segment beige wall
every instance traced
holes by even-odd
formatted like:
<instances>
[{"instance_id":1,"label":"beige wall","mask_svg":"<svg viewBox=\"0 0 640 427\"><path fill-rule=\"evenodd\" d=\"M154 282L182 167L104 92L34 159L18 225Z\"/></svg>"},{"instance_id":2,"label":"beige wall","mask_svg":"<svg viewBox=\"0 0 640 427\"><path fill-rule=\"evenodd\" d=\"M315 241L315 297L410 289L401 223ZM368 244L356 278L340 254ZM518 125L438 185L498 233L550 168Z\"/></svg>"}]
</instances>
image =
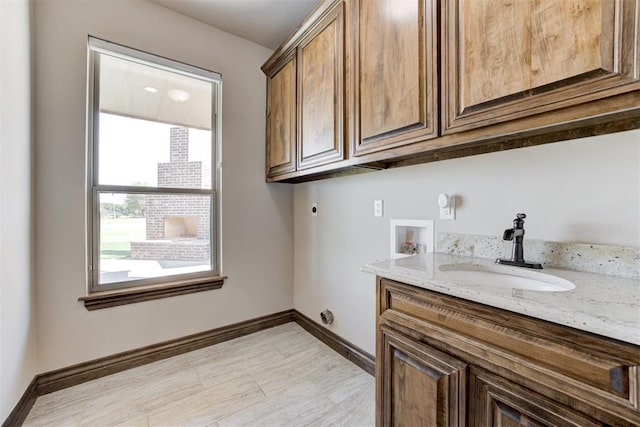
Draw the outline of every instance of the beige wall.
<instances>
[{"instance_id":1,"label":"beige wall","mask_svg":"<svg viewBox=\"0 0 640 427\"><path fill-rule=\"evenodd\" d=\"M0 0L0 422L6 418L36 373L36 334L34 293L32 275L32 218L31 197L32 193L31 166L32 161L31 100L31 57L30 8L28 0Z\"/></svg>"},{"instance_id":2,"label":"beige wall","mask_svg":"<svg viewBox=\"0 0 640 427\"><path fill-rule=\"evenodd\" d=\"M292 187L284 185L265 185L264 178L265 81L259 67L272 51L145 1L82 1L40 0L35 3L36 73L36 261L39 371L44 371L291 308L292 304ZM223 75L223 239L224 273L230 277L221 290L206 292L89 312L76 299L85 293L85 172L84 168L85 131L86 44L87 34L218 72Z\"/></svg>"},{"instance_id":3,"label":"beige wall","mask_svg":"<svg viewBox=\"0 0 640 427\"><path fill-rule=\"evenodd\" d=\"M529 216L526 222L527 238L640 247L640 130L465 158L298 185L294 189L294 307L318 322L321 310L328 308L334 312L335 322L330 329L369 352L374 353L375 278L358 270L363 263L389 258L389 218L435 219L435 231L498 236L510 226L516 212L524 212ZM460 195L461 201L455 221L439 221L437 199L439 192ZM373 217L374 199L384 199L384 218ZM317 217L310 216L312 202L318 202L319 213Z\"/></svg>"}]
</instances>

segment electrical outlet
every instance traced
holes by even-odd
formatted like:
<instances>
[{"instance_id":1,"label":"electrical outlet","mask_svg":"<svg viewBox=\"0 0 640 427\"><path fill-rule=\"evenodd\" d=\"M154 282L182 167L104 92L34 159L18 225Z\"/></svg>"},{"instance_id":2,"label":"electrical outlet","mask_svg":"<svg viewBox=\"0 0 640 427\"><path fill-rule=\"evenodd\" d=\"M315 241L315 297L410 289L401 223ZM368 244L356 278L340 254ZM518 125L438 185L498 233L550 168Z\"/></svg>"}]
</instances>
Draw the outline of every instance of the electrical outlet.
<instances>
[{"instance_id":1,"label":"electrical outlet","mask_svg":"<svg viewBox=\"0 0 640 427\"><path fill-rule=\"evenodd\" d=\"M455 195L450 196L445 193L441 193L438 198L438 203L440 207L440 219L449 220L455 220L455 210L456 206L455 199Z\"/></svg>"},{"instance_id":2,"label":"electrical outlet","mask_svg":"<svg viewBox=\"0 0 640 427\"><path fill-rule=\"evenodd\" d=\"M383 217L383 200L374 200L374 216L377 217Z\"/></svg>"},{"instance_id":3,"label":"electrical outlet","mask_svg":"<svg viewBox=\"0 0 640 427\"><path fill-rule=\"evenodd\" d=\"M443 220L455 220L455 208L453 207L446 207L440 209L440 219Z\"/></svg>"},{"instance_id":4,"label":"electrical outlet","mask_svg":"<svg viewBox=\"0 0 640 427\"><path fill-rule=\"evenodd\" d=\"M312 203L311 212L313 217L319 216L318 215L318 203Z\"/></svg>"}]
</instances>

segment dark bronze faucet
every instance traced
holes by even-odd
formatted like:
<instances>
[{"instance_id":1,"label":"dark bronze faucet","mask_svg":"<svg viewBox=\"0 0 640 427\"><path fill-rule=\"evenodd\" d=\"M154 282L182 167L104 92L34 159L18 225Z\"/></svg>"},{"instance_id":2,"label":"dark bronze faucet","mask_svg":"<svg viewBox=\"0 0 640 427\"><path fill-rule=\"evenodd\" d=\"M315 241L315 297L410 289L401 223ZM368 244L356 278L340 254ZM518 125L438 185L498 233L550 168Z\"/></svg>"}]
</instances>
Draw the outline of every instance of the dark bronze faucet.
<instances>
[{"instance_id":1,"label":"dark bronze faucet","mask_svg":"<svg viewBox=\"0 0 640 427\"><path fill-rule=\"evenodd\" d=\"M526 214L519 212L513 222L513 228L507 229L504 231L503 240L509 241L513 241L512 255L511 259L497 259L495 263L506 265L538 269L542 269L542 265L538 263L529 263L525 262L523 252L523 241L525 232L524 227L524 219L526 218Z\"/></svg>"}]
</instances>

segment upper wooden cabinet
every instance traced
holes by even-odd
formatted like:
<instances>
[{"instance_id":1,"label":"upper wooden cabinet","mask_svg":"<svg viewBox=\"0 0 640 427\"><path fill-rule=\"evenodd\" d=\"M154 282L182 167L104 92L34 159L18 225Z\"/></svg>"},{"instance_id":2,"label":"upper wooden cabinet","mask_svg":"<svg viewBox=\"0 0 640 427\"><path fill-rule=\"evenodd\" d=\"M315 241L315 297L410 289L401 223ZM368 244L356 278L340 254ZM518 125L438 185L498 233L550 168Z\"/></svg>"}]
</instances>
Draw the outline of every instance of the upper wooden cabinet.
<instances>
[{"instance_id":1,"label":"upper wooden cabinet","mask_svg":"<svg viewBox=\"0 0 640 427\"><path fill-rule=\"evenodd\" d=\"M295 182L343 173L426 162L626 130L640 127L640 4L635 0L323 0L262 67L268 79L267 179Z\"/></svg>"},{"instance_id":2,"label":"upper wooden cabinet","mask_svg":"<svg viewBox=\"0 0 640 427\"><path fill-rule=\"evenodd\" d=\"M344 159L344 91L344 2L339 2L316 29L301 41L298 66L299 86L298 102L299 110L298 169L303 169Z\"/></svg>"},{"instance_id":3,"label":"upper wooden cabinet","mask_svg":"<svg viewBox=\"0 0 640 427\"><path fill-rule=\"evenodd\" d=\"M267 177L272 177L282 173L294 171L296 167L296 128L297 112L296 105L297 101L296 94L296 58L292 57L284 66L267 79L267 124L266 133L267 137L266 164Z\"/></svg>"},{"instance_id":4,"label":"upper wooden cabinet","mask_svg":"<svg viewBox=\"0 0 640 427\"><path fill-rule=\"evenodd\" d=\"M516 119L600 99L634 89L628 84L638 82L640 65L638 33L638 3L634 1L592 0L445 0L443 4L443 134L456 132Z\"/></svg>"},{"instance_id":5,"label":"upper wooden cabinet","mask_svg":"<svg viewBox=\"0 0 640 427\"><path fill-rule=\"evenodd\" d=\"M357 2L358 25L357 62L354 67L356 71L356 135L355 154L361 155L437 136L437 92L437 5L435 0L361 0Z\"/></svg>"},{"instance_id":6,"label":"upper wooden cabinet","mask_svg":"<svg viewBox=\"0 0 640 427\"><path fill-rule=\"evenodd\" d=\"M343 160L346 155L345 142L345 109L344 102L346 90L345 75L345 40L351 40L345 34L345 1L332 1L321 5L295 41L265 63L263 70L267 76L267 108L266 157L267 179L274 180L289 176L294 172L325 165Z\"/></svg>"}]
</instances>

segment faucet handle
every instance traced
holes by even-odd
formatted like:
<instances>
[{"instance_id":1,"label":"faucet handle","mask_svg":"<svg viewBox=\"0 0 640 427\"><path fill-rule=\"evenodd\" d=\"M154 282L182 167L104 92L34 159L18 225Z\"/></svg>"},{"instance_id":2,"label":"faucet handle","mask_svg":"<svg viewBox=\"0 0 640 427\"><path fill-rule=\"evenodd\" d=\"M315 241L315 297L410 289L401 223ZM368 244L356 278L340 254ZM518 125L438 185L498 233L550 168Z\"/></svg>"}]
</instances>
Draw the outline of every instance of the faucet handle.
<instances>
[{"instance_id":1,"label":"faucet handle","mask_svg":"<svg viewBox=\"0 0 640 427\"><path fill-rule=\"evenodd\" d=\"M520 219L521 220L526 218L526 214L522 213L518 213L516 216L516 219Z\"/></svg>"},{"instance_id":2,"label":"faucet handle","mask_svg":"<svg viewBox=\"0 0 640 427\"><path fill-rule=\"evenodd\" d=\"M512 228L510 229L506 229L503 234L503 240L508 241L509 241L513 240L514 234L514 229Z\"/></svg>"}]
</instances>

